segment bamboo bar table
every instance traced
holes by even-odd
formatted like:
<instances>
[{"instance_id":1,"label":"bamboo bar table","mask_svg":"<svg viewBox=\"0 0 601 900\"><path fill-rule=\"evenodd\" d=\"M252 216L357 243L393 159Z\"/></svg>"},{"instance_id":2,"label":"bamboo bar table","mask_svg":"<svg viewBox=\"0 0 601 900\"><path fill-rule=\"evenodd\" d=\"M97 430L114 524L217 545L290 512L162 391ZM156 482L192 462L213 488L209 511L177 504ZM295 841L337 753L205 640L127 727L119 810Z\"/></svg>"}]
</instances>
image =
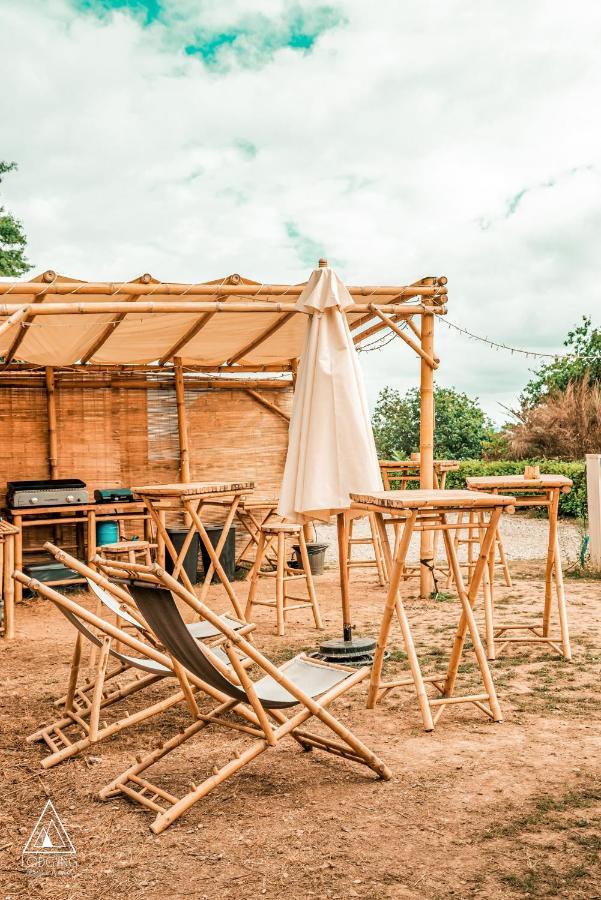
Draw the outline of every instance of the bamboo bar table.
<instances>
[{"instance_id":1,"label":"bamboo bar table","mask_svg":"<svg viewBox=\"0 0 601 900\"><path fill-rule=\"evenodd\" d=\"M219 559L242 497L254 489L254 482L200 482L161 484L133 487L133 492L142 498L155 525L159 539L173 560L174 569L171 575L175 578L180 577L185 587L194 594L194 588L183 566L186 555L194 535L198 533L201 544L207 552L210 562L199 596L201 602L205 602L214 572L218 576L231 602L238 620L245 621L243 608L223 568ZM217 545L213 547L200 514L206 507L217 506L222 507L227 500L225 522ZM186 523L188 530L178 554L167 531L166 516L169 511L180 513Z\"/></svg>"},{"instance_id":2,"label":"bamboo bar table","mask_svg":"<svg viewBox=\"0 0 601 900\"><path fill-rule=\"evenodd\" d=\"M368 697L368 707L373 708L379 700L394 688L412 685L415 689L425 731L433 729L448 704L471 703L494 721L501 721L502 717L494 685L474 615L473 608L486 567L500 517L504 510L512 511L514 498L465 490L405 490L351 495L351 509L375 513L380 533L385 531L385 515L391 514L404 520L401 537L391 560L388 542L384 542L391 576L373 664ZM423 676L416 651L411 628L399 590L402 580L411 538L414 533L425 531L441 533L449 565L453 572L461 608L461 613L445 674ZM457 528L457 513L475 508L490 515L470 586L465 586L457 558L452 531ZM382 666L395 612L399 622L412 676L386 682L382 681ZM465 695L454 694L457 675L468 630L470 635L484 688L482 692ZM431 684L441 695L430 699L425 684Z\"/></svg>"},{"instance_id":3,"label":"bamboo bar table","mask_svg":"<svg viewBox=\"0 0 601 900\"><path fill-rule=\"evenodd\" d=\"M0 519L0 626L2 626L4 637L9 640L15 638L15 620L14 616L15 588L15 582L12 577L15 567L15 542L20 530L5 520Z\"/></svg>"},{"instance_id":4,"label":"bamboo bar table","mask_svg":"<svg viewBox=\"0 0 601 900\"><path fill-rule=\"evenodd\" d=\"M480 492L511 493L515 498L515 507L547 508L549 523L548 545L545 576L545 592L542 622L494 624L494 581L493 576L494 556L489 561L490 596L484 600L490 607L487 613L487 649L489 659L494 659L511 643L543 643L549 645L568 660L572 658L570 643L568 620L558 535L558 510L560 494L570 492L573 482L565 476L541 474L532 478L525 475L513 475L470 477L466 479L469 489ZM559 638L551 636L551 617L553 601L553 583L554 581L560 633Z\"/></svg>"}]
</instances>

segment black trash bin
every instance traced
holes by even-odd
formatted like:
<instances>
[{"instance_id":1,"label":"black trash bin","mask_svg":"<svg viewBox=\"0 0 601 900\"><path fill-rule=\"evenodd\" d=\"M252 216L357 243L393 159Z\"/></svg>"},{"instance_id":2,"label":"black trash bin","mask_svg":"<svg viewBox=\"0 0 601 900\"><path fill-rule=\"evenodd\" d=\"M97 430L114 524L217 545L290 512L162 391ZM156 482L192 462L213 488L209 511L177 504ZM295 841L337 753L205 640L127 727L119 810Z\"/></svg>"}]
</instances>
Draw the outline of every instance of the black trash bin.
<instances>
[{"instance_id":1,"label":"black trash bin","mask_svg":"<svg viewBox=\"0 0 601 900\"><path fill-rule=\"evenodd\" d=\"M229 581L234 581L236 568L235 561L236 554L235 549L235 528L231 526L221 553L219 559L222 566ZM205 527L209 538L213 547L216 547L223 532L223 525L217 525L213 526L207 525ZM206 574L211 561L204 545L201 545L201 552L203 567L203 572ZM214 574L212 580L212 584L219 581L218 575Z\"/></svg>"},{"instance_id":2,"label":"black trash bin","mask_svg":"<svg viewBox=\"0 0 601 900\"><path fill-rule=\"evenodd\" d=\"M192 584L198 583L198 570L199 548L200 542L198 533L195 532L185 557L183 567ZM186 536L188 532L188 528L183 526L173 526L166 529L177 553L179 553L183 545ZM174 568L174 563L167 551L165 563L166 571L171 574Z\"/></svg>"},{"instance_id":3,"label":"black trash bin","mask_svg":"<svg viewBox=\"0 0 601 900\"><path fill-rule=\"evenodd\" d=\"M229 581L233 581L236 575L236 530L232 525L225 540L219 559L225 573ZM211 544L216 547L223 532L223 525L205 525ZM206 574L207 570L211 564L211 560L203 544L200 548L200 553L202 557L202 571ZM211 583L214 584L219 581L219 576L214 573Z\"/></svg>"}]
</instances>

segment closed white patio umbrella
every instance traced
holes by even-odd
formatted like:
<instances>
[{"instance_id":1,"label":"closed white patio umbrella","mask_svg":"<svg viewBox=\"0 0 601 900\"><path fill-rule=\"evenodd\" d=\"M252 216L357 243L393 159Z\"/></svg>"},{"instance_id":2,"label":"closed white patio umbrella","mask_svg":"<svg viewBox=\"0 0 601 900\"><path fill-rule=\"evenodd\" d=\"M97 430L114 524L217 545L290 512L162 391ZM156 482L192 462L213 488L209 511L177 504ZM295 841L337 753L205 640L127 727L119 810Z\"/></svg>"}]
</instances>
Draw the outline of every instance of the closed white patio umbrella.
<instances>
[{"instance_id":1,"label":"closed white patio umbrella","mask_svg":"<svg viewBox=\"0 0 601 900\"><path fill-rule=\"evenodd\" d=\"M304 347L299 366L290 424L288 449L278 511L287 520L303 524L315 520L327 521L333 513L337 515L343 597L344 641L351 641L350 612L344 572L346 556L344 513L350 509L350 492L369 492L382 490L382 483L363 380L357 354L344 312L354 306L353 298L335 272L320 261L320 268L314 270L296 305L310 315Z\"/></svg>"}]
</instances>

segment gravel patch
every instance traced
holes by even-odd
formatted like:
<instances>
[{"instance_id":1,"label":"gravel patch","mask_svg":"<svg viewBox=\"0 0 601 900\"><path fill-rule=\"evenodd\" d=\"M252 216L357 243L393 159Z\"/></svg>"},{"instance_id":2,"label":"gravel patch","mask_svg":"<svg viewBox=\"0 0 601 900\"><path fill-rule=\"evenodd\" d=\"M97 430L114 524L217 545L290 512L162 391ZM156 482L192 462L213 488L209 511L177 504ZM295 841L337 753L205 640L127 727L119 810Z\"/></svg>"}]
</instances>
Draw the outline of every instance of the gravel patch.
<instances>
[{"instance_id":1,"label":"gravel patch","mask_svg":"<svg viewBox=\"0 0 601 900\"><path fill-rule=\"evenodd\" d=\"M513 515L503 515L501 522L501 533L506 554L509 560L538 560L547 558L548 523L546 519L534 518L526 514L517 513ZM583 530L569 518L559 521L559 538L564 566L577 560L583 540ZM326 566L336 566L338 561L336 526L333 519L330 524L317 524L316 529L318 541L329 545L326 555ZM369 559L374 557L369 545L354 545L352 552L354 559ZM354 537L364 537L369 535L368 519L364 518L356 521L354 528ZM417 561L419 554L419 536L415 535L412 540L409 553L409 561ZM465 545L460 547L459 558L464 561L466 554Z\"/></svg>"}]
</instances>

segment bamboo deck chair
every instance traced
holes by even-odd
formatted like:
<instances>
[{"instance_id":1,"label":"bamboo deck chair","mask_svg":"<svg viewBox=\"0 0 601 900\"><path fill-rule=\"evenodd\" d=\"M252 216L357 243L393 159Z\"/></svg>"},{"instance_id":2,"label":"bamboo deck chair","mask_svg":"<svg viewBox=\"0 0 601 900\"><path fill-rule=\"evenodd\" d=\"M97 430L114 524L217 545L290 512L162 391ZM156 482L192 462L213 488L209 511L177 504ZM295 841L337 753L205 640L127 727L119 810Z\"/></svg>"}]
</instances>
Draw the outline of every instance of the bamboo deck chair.
<instances>
[{"instance_id":1,"label":"bamboo deck chair","mask_svg":"<svg viewBox=\"0 0 601 900\"><path fill-rule=\"evenodd\" d=\"M88 587L97 600L96 614L100 615L103 607L113 614L117 627L142 638L157 647L156 639L144 621L131 597L124 588L123 582L132 575L132 563L109 560L97 555L94 560L97 568L93 569L48 541L44 546L58 560L86 579ZM81 715L89 708L96 681L96 645L92 643L91 665L92 671L81 685L76 687L74 700L81 708L76 710ZM105 707L124 698L117 691L108 692L109 682L122 675L131 667L124 659L101 674L104 685L103 695ZM216 646L224 640L219 630L206 621L198 621L186 625L196 640L208 641ZM250 633L256 627L252 624L240 622L224 614L220 617L231 627L243 633ZM137 687L135 683L130 684L127 696L146 686L145 682L140 682ZM66 694L56 700L54 704L57 708L65 707ZM114 648L120 650L119 644Z\"/></svg>"},{"instance_id":2,"label":"bamboo deck chair","mask_svg":"<svg viewBox=\"0 0 601 900\"><path fill-rule=\"evenodd\" d=\"M225 716L205 716L146 755L137 757L137 762L101 790L100 796L104 799L122 794L158 814L150 827L155 834L159 834L202 798L265 751L278 745L283 738L290 736L307 751L317 748L367 766L387 781L391 776L389 769L349 730L327 711L327 705L369 676L369 668L354 669L320 662L301 654L277 668L244 637L219 620L218 616L155 564L152 568L165 587L159 588L143 578L130 583L129 588L140 612L160 641L191 677L196 676L230 698L226 712L239 712L241 703L247 704L259 723L254 728ZM214 768L210 776L179 798L141 777L141 773L191 738L208 722L233 729L253 739L252 745L241 751L236 748L231 759L224 765ZM220 629L227 640L223 648L237 677L237 684L212 648L194 641L186 628L173 596L181 597L206 619ZM239 662L236 649L248 655L261 672L262 677L254 683ZM302 729L303 724L312 717L316 718L341 740L336 740Z\"/></svg>"},{"instance_id":3,"label":"bamboo deck chair","mask_svg":"<svg viewBox=\"0 0 601 900\"><path fill-rule=\"evenodd\" d=\"M27 737L29 743L43 741L52 752L41 761L42 768L49 768L88 749L93 745L143 721L161 713L179 703L185 702L195 721L199 712L195 694L200 690L222 703L230 699L196 677L190 678L178 663L159 648L143 641L109 622L46 585L38 582L16 570L14 577L34 591L52 601L77 631L67 691L60 717ZM179 690L141 710L109 723L101 722L101 716L107 708L166 678L175 678L179 683ZM90 690L78 689L77 685L85 639L99 651ZM114 671L120 674L127 670L134 675L124 686L114 681L107 683L107 673L114 679ZM224 666L229 666L229 659L217 645L212 651ZM112 660L117 662L116 669L110 672L108 663ZM238 664L243 668L248 662L238 656ZM189 632L191 641L197 641Z\"/></svg>"}]
</instances>

